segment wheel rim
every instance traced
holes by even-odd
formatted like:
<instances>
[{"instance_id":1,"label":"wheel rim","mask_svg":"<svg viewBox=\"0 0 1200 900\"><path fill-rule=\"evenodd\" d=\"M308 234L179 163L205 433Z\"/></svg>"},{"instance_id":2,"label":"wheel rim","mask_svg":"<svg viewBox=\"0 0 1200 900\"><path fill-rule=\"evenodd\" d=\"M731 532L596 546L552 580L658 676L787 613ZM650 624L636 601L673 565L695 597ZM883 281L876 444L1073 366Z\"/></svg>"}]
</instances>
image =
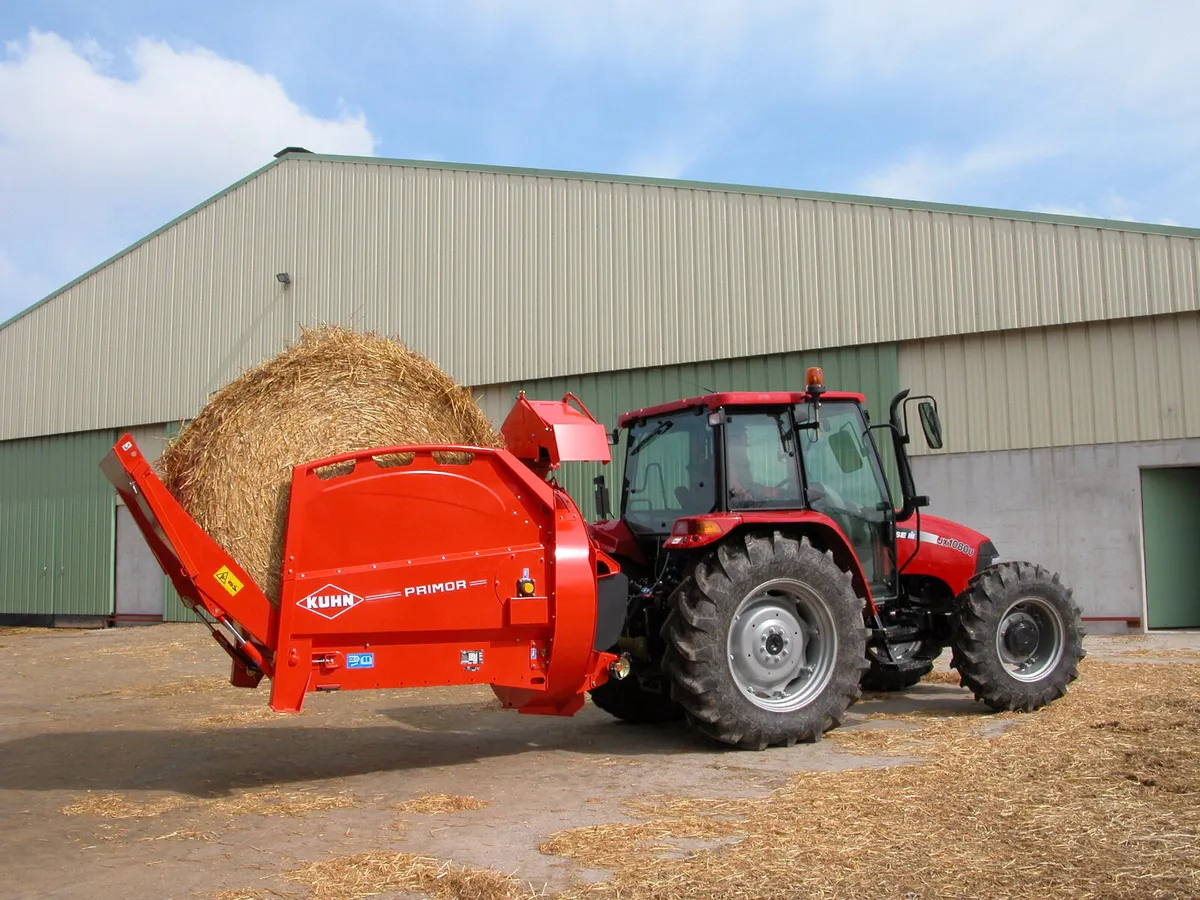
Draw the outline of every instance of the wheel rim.
<instances>
[{"instance_id":1,"label":"wheel rim","mask_svg":"<svg viewBox=\"0 0 1200 900\"><path fill-rule=\"evenodd\" d=\"M1010 676L1020 682L1038 682L1055 668L1063 656L1065 636L1061 615L1051 604L1040 598L1029 597L1021 599L1009 606L1002 616L996 634L996 646L1001 662Z\"/></svg>"},{"instance_id":2,"label":"wheel rim","mask_svg":"<svg viewBox=\"0 0 1200 900\"><path fill-rule=\"evenodd\" d=\"M838 647L836 630L830 609L818 594L803 583L789 579L776 579L759 586L743 599L735 611L728 633L728 656L731 673L742 694L758 707L774 712L788 712L803 708L819 696L831 679L836 665Z\"/></svg>"}]
</instances>

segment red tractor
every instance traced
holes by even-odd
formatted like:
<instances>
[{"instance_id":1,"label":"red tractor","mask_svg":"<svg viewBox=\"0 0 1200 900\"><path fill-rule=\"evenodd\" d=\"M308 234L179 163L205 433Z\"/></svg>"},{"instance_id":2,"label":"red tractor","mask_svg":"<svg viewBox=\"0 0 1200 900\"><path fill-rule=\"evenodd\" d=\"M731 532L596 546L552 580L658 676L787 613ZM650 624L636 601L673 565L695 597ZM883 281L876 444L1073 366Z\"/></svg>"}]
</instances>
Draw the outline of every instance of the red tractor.
<instances>
[{"instance_id":1,"label":"red tractor","mask_svg":"<svg viewBox=\"0 0 1200 900\"><path fill-rule=\"evenodd\" d=\"M962 682L993 710L1033 710L1063 695L1083 655L1080 611L1057 576L1029 562L996 563L998 551L984 535L950 521L920 514L928 499L915 493L908 455L907 403L914 399L925 438L935 450L943 445L936 401L902 392L892 401L888 423L871 426L861 395L826 391L820 369L809 369L805 393L718 393L646 408L621 416L626 452L620 518L592 525L599 546L618 561L632 585L624 629L613 651L629 654L632 676L607 682L590 693L597 706L628 722L653 722L685 716L696 729L720 741L749 749L812 740L839 723L862 690L889 691L911 687L933 668L933 660L949 645ZM607 491L597 478L599 515L607 517ZM894 499L887 475L890 470L901 496Z\"/></svg>"},{"instance_id":2,"label":"red tractor","mask_svg":"<svg viewBox=\"0 0 1200 900\"><path fill-rule=\"evenodd\" d=\"M596 705L629 722L653 722L682 717L716 740L748 749L813 740L838 723L862 689L895 690L916 683L947 644L965 684L992 708L1032 710L1064 694L1082 656L1080 612L1057 577L1030 563L996 563L996 550L983 535L922 513L907 457L907 392L893 400L889 423L870 427L860 394L826 392L820 370L812 369L804 392L712 394L624 414L625 469L620 518L589 524L551 474L565 461L608 461L621 432L607 433L572 395L555 402L518 399L502 428L507 448L419 446L375 448L304 463L293 468L277 601L273 603L234 558L212 540L167 491L133 440L125 434L101 464L175 588L232 658L231 683L251 689L269 677L273 710L298 711L309 692L458 684L489 684L505 706L525 713L572 715L590 691ZM927 442L939 448L942 428L932 399L914 398ZM895 459L882 459L874 435L885 431ZM608 490L597 478L601 516L607 515ZM895 503L885 473L894 474L902 497Z\"/></svg>"}]
</instances>

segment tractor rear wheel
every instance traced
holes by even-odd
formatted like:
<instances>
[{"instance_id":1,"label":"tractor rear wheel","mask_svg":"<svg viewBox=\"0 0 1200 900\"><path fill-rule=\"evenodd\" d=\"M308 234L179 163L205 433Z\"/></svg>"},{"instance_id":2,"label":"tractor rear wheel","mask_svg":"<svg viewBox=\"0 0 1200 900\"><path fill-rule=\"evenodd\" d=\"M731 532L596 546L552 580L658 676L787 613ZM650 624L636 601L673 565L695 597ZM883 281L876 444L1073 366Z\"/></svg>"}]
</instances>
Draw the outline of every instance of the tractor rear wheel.
<instances>
[{"instance_id":1,"label":"tractor rear wheel","mask_svg":"<svg viewBox=\"0 0 1200 900\"><path fill-rule=\"evenodd\" d=\"M627 677L621 680L611 678L602 685L590 691L591 700L600 709L619 719L634 724L654 724L677 720L683 716L683 709L666 693L645 689L637 677L637 663Z\"/></svg>"},{"instance_id":2,"label":"tractor rear wheel","mask_svg":"<svg viewBox=\"0 0 1200 900\"><path fill-rule=\"evenodd\" d=\"M934 668L934 660L941 651L941 646L927 642L917 641L891 645L894 661L900 665L887 665L883 652L872 649L868 650L869 669L863 673L861 684L864 691L875 692L892 692L904 690L915 685Z\"/></svg>"},{"instance_id":3,"label":"tractor rear wheel","mask_svg":"<svg viewBox=\"0 0 1200 900\"><path fill-rule=\"evenodd\" d=\"M1033 711L1064 695L1070 682L1076 679L1078 663L1083 656L1081 614L1068 588L1046 569L1026 562L1009 562L992 566L975 577L956 602L952 667L959 671L964 685L973 691L977 699L997 710Z\"/></svg>"},{"instance_id":4,"label":"tractor rear wheel","mask_svg":"<svg viewBox=\"0 0 1200 900\"><path fill-rule=\"evenodd\" d=\"M671 609L663 630L668 645L663 664L672 681L672 697L682 706L691 727L718 741L750 750L817 740L827 730L841 723L847 709L860 695L860 675L866 666L863 600L854 592L850 575L836 564L831 553L818 551L807 539L797 540L777 532L770 535L749 534L728 539L703 559L673 593Z\"/></svg>"}]
</instances>

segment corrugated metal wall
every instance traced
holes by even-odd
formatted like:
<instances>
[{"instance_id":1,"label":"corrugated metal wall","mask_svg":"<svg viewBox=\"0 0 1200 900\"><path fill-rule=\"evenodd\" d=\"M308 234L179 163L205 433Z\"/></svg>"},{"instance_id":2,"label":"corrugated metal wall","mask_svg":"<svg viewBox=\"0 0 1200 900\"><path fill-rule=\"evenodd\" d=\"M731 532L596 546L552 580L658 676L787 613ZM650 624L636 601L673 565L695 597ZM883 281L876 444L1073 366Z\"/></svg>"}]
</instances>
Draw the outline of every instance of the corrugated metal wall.
<instances>
[{"instance_id":1,"label":"corrugated metal wall","mask_svg":"<svg viewBox=\"0 0 1200 900\"><path fill-rule=\"evenodd\" d=\"M114 442L113 432L102 431L64 436L0 442L0 613L58 616L72 615L107 616L114 610L112 569L115 522L113 492L97 466Z\"/></svg>"},{"instance_id":2,"label":"corrugated metal wall","mask_svg":"<svg viewBox=\"0 0 1200 900\"><path fill-rule=\"evenodd\" d=\"M574 393L606 428L614 428L619 414L657 403L719 391L772 390L795 390L803 387L806 367L822 366L829 389L863 392L876 421L884 421L887 403L898 389L897 349L893 344L697 363L685 365L495 385L476 391L484 410L499 427L521 389L532 399L558 399L567 391ZM577 501L589 519L595 516L592 478L603 473L611 491L614 513L619 508L624 446L617 447L614 462L608 466L580 463L566 464L557 477Z\"/></svg>"},{"instance_id":3,"label":"corrugated metal wall","mask_svg":"<svg viewBox=\"0 0 1200 900\"><path fill-rule=\"evenodd\" d=\"M898 352L901 385L934 394L939 400L948 452L983 451L1200 437L1200 314L1190 313L1050 328L1005 332L903 344ZM922 440L913 441L913 452L923 452Z\"/></svg>"},{"instance_id":4,"label":"corrugated metal wall","mask_svg":"<svg viewBox=\"0 0 1200 900\"><path fill-rule=\"evenodd\" d=\"M176 419L194 414L209 393L247 366L278 351L303 323L338 322L400 335L466 384L489 384L846 346L1200 309L1200 232L1187 229L1116 229L1046 221L798 195L505 171L484 171L301 156L287 158L185 218L0 331L0 439ZM286 290L274 278L285 270L294 280Z\"/></svg>"}]
</instances>

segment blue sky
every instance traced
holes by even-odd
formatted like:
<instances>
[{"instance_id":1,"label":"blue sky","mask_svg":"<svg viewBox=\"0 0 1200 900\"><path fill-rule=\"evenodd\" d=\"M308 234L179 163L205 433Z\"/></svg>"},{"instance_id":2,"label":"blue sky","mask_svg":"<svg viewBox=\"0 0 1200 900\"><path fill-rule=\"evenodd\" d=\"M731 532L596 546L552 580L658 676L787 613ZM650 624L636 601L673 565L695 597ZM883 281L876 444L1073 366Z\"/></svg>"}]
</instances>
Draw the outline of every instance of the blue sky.
<instances>
[{"instance_id":1,"label":"blue sky","mask_svg":"<svg viewBox=\"0 0 1200 900\"><path fill-rule=\"evenodd\" d=\"M287 143L327 152L661 176L952 202L1200 226L1200 53L1200 4L1194 2L879 0L810 2L486 0L152 3L127 0L6 0L0 7L0 322L260 165Z\"/></svg>"}]
</instances>

